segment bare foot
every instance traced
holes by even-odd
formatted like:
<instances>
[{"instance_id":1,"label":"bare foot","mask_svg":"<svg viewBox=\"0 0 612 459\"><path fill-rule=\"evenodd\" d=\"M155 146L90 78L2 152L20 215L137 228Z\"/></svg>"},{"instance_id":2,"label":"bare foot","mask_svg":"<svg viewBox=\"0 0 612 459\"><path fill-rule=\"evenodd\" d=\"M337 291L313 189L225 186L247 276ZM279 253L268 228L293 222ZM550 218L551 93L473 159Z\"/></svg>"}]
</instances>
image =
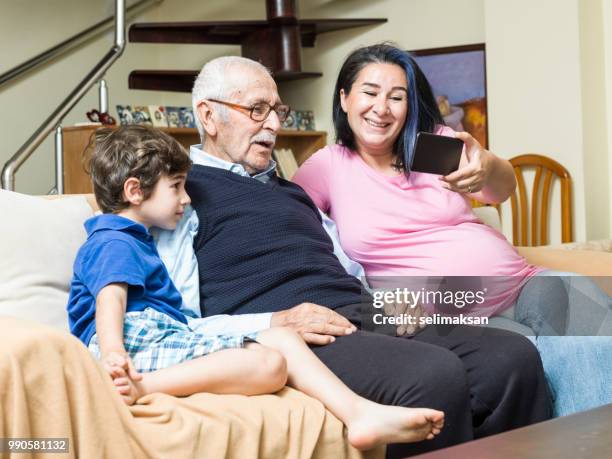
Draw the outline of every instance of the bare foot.
<instances>
[{"instance_id":1,"label":"bare foot","mask_svg":"<svg viewBox=\"0 0 612 459\"><path fill-rule=\"evenodd\" d=\"M410 408L381 405L370 401L364 400L354 419L347 423L348 433L348 439L352 446L361 450L367 450L383 444L416 442L428 439L433 439L435 435L439 434L444 424L444 413L436 410L423 408Z\"/></svg>"},{"instance_id":2,"label":"bare foot","mask_svg":"<svg viewBox=\"0 0 612 459\"><path fill-rule=\"evenodd\" d=\"M122 351L113 350L105 354L101 359L104 369L110 376L116 389L122 397L127 406L134 404L137 399L145 394L142 383L143 378L143 374L137 371L131 359L124 350Z\"/></svg>"},{"instance_id":3,"label":"bare foot","mask_svg":"<svg viewBox=\"0 0 612 459\"><path fill-rule=\"evenodd\" d=\"M127 405L133 405L138 399L146 394L141 381L136 381L129 376L129 373L122 368L118 368L114 367L112 377L115 388Z\"/></svg>"}]
</instances>

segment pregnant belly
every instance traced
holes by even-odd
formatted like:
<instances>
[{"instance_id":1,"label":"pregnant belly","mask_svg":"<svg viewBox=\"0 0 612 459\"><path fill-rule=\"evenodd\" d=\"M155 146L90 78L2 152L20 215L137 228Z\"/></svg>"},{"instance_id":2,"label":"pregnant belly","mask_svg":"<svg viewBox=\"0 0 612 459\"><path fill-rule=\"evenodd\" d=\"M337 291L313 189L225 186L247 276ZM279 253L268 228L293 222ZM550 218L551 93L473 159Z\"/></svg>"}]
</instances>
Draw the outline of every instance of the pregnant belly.
<instances>
[{"instance_id":1,"label":"pregnant belly","mask_svg":"<svg viewBox=\"0 0 612 459\"><path fill-rule=\"evenodd\" d=\"M527 279L542 269L529 264L502 235L484 224L476 223L464 223L459 225L400 235L385 241L379 241L378 249L369 253L362 261L368 277L374 277L374 284L396 276L482 276L479 285L486 287L487 292L485 304L473 312L489 316L510 306L515 300Z\"/></svg>"},{"instance_id":2,"label":"pregnant belly","mask_svg":"<svg viewBox=\"0 0 612 459\"><path fill-rule=\"evenodd\" d=\"M476 223L464 223L460 225L440 227L434 229L411 233L395 234L385 240L378 240L376 246L369 244L369 253L359 250L352 251L351 255L363 264L367 274L375 276L435 275L458 276L522 276L537 268L529 264L502 235L484 224Z\"/></svg>"}]
</instances>

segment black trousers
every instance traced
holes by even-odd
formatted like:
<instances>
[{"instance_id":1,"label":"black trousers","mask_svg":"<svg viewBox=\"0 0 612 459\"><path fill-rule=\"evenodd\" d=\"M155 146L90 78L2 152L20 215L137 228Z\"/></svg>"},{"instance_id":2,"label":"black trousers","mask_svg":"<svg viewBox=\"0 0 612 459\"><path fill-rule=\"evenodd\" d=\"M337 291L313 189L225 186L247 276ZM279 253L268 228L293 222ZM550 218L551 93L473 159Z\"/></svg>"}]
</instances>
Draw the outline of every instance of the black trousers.
<instances>
[{"instance_id":1,"label":"black trousers","mask_svg":"<svg viewBox=\"0 0 612 459\"><path fill-rule=\"evenodd\" d=\"M334 343L324 346L313 346L313 351L347 386L360 395L370 400L389 405L434 408L445 412L445 428L434 440L416 443L389 445L386 457L403 457L422 453L549 419L552 414L552 405L539 354L529 340L518 334L491 328L462 326L430 326L412 337L397 337L360 330L346 337L338 337ZM335 309L360 328L362 324L359 304Z\"/></svg>"}]
</instances>

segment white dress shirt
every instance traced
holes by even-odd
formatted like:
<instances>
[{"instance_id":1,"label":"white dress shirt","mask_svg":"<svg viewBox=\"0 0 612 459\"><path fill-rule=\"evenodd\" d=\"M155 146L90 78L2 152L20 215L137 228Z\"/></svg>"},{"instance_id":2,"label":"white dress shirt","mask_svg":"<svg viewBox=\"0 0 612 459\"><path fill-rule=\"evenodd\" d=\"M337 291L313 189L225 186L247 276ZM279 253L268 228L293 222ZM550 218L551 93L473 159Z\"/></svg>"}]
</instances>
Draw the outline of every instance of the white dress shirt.
<instances>
[{"instance_id":1,"label":"white dress shirt","mask_svg":"<svg viewBox=\"0 0 612 459\"><path fill-rule=\"evenodd\" d=\"M191 327L209 335L228 335L253 333L270 327L272 313L218 315L202 318L200 309L199 280L197 260L193 246L193 241L197 233L199 223L197 215L191 206L187 206L185 213L174 231L152 228L151 233L155 239L158 251L175 285L183 297L182 311L188 318ZM190 147L190 157L195 164L219 168L233 172L245 177L250 177L266 183L275 172L276 164L272 159L268 168L264 171L252 176L239 164L231 163L203 152L201 144ZM361 265L350 259L343 250L339 242L338 232L335 223L320 211L323 226L333 243L334 253L347 272L361 280L366 287L364 270Z\"/></svg>"}]
</instances>

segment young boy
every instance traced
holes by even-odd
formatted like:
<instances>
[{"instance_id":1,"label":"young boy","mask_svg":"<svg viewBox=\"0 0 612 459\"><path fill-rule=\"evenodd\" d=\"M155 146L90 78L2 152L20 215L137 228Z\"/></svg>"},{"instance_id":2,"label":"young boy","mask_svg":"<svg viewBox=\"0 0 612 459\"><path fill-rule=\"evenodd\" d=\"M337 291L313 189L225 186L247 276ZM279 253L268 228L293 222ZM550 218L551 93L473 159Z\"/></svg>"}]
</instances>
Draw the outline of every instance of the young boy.
<instances>
[{"instance_id":1,"label":"young boy","mask_svg":"<svg viewBox=\"0 0 612 459\"><path fill-rule=\"evenodd\" d=\"M131 404L144 395L155 391L183 397L197 392L230 393L252 395L277 392L287 383L319 400L348 427L348 440L357 448L368 449L380 444L419 441L433 438L443 427L444 413L435 410L378 405L353 393L315 356L297 333L286 328L272 328L253 335L218 336L191 329L181 309L182 300L158 254L149 231L152 226L170 230L175 228L190 200L184 188L186 176L191 164L187 154L174 139L160 131L141 126L126 126L118 129L99 131L90 164L96 199L103 213L84 222L89 237L77 254L68 307L71 331L99 358L126 403Z\"/></svg>"}]
</instances>

